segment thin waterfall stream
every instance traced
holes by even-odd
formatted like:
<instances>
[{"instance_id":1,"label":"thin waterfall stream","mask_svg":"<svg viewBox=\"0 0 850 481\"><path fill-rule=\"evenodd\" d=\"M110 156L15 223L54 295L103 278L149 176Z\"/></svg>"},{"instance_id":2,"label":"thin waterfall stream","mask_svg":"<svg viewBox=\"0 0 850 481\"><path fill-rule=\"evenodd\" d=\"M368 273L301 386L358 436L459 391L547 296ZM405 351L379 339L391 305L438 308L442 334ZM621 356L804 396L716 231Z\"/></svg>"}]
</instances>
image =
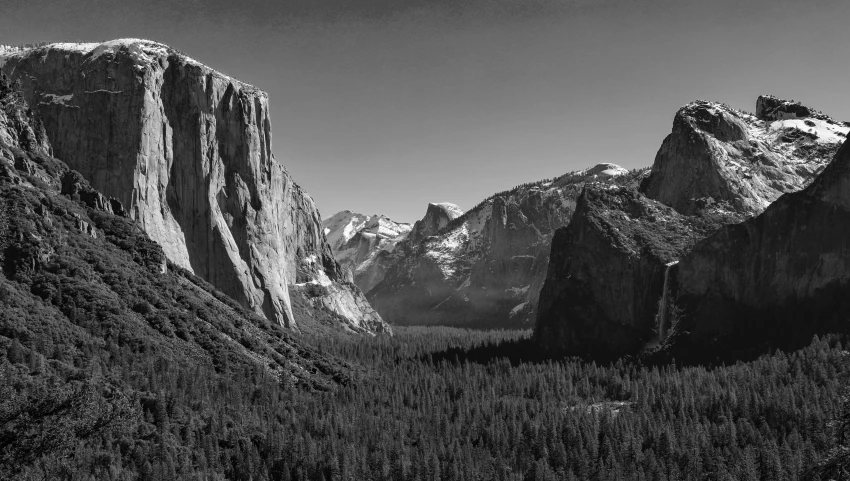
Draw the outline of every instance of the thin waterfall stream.
<instances>
[{"instance_id":1,"label":"thin waterfall stream","mask_svg":"<svg viewBox=\"0 0 850 481\"><path fill-rule=\"evenodd\" d=\"M667 264L665 269L662 295L658 313L656 317L658 338L659 343L663 342L667 335L666 328L667 324L668 310L669 309L668 302L669 289L668 285L669 279L669 274L672 266L676 265L679 261L674 261Z\"/></svg>"}]
</instances>

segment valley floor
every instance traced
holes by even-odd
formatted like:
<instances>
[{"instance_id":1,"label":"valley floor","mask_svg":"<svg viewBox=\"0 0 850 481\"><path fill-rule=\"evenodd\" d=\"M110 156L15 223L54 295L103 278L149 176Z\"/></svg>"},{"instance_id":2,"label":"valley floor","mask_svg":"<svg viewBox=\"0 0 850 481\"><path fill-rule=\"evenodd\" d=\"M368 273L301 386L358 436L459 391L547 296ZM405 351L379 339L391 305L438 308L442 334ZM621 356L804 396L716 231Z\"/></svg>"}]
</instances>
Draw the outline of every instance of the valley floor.
<instances>
[{"instance_id":1,"label":"valley floor","mask_svg":"<svg viewBox=\"0 0 850 481\"><path fill-rule=\"evenodd\" d=\"M603 366L574 359L553 361L540 359L527 331L477 331L446 328L397 328L394 339L376 338L360 344L344 338L319 348L363 367L365 380L323 401L312 401L307 441L291 454L307 477L317 476L321 467L357 479L543 479L801 479L829 463L827 454L840 434L831 421L839 415L850 366L850 357L838 336L816 339L806 348L790 354L778 352L747 363L715 367L650 367L623 361ZM309 452L324 453L311 459Z\"/></svg>"}]
</instances>

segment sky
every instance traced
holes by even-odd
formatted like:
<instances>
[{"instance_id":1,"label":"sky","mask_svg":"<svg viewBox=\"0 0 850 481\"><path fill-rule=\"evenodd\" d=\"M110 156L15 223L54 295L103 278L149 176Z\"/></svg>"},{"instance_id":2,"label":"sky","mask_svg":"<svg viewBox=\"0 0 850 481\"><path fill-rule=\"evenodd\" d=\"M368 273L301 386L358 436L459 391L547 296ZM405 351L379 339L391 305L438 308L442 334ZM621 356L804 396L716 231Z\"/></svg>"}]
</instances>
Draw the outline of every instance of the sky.
<instances>
[{"instance_id":1,"label":"sky","mask_svg":"<svg viewBox=\"0 0 850 481\"><path fill-rule=\"evenodd\" d=\"M429 202L452 202L466 210L491 194L524 183L611 161L629 169L651 165L679 107L696 99L715 100L752 113L758 95L766 93L800 101L840 120L850 120L848 49L850 45L850 1L841 0L243 0L239 2L216 0L0 0L0 44L145 38L165 43L216 69L266 90L270 96L274 154L317 203L324 218L345 209L364 214L383 214L403 223L421 219Z\"/></svg>"}]
</instances>

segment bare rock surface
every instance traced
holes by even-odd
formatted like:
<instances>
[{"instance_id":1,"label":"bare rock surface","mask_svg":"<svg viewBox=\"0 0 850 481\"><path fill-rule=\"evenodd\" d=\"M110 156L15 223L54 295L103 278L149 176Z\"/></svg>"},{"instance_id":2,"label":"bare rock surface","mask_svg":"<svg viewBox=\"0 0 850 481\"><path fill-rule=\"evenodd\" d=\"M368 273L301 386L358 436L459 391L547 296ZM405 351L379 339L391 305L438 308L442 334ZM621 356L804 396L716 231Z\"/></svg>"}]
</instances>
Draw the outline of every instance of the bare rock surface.
<instances>
[{"instance_id":1,"label":"bare rock surface","mask_svg":"<svg viewBox=\"0 0 850 481\"><path fill-rule=\"evenodd\" d=\"M96 189L118 200L173 262L195 273L247 307L285 325L295 328L296 320L291 308L289 286L298 282L298 271L304 259L317 259L313 273L320 271L344 293L349 290L327 244L313 200L299 187L272 154L272 137L267 93L214 70L165 45L145 40L125 39L96 44L54 44L8 55L0 59L3 71L21 82L26 99L41 116L56 156L81 173ZM355 326L376 315L362 298L358 308L347 310L345 318ZM360 291L350 291L351 296L361 299Z\"/></svg>"},{"instance_id":2,"label":"bare rock surface","mask_svg":"<svg viewBox=\"0 0 850 481\"><path fill-rule=\"evenodd\" d=\"M673 264L700 239L718 227L722 220L683 216L670 207L648 198L631 186L588 185L580 196L576 210L569 225L557 230L553 239L547 275L541 292L534 334L543 348L553 352L599 356L617 356L637 351L656 337L658 302L662 295L666 266Z\"/></svg>"},{"instance_id":3,"label":"bare rock surface","mask_svg":"<svg viewBox=\"0 0 850 481\"><path fill-rule=\"evenodd\" d=\"M651 175L643 189L647 196L671 206L681 213L691 215L707 207L754 215L759 213L784 193L797 191L808 185L826 166L850 130L846 125L798 104L763 96L757 100L758 117L715 102L697 101L684 106L675 115L672 132L664 141L656 156Z\"/></svg>"},{"instance_id":4,"label":"bare rock surface","mask_svg":"<svg viewBox=\"0 0 850 481\"><path fill-rule=\"evenodd\" d=\"M415 222L409 235L411 242L417 242L434 235L444 228L453 220L463 215L464 211L456 205L451 203L443 202L441 203L429 203L424 217L420 220Z\"/></svg>"}]
</instances>

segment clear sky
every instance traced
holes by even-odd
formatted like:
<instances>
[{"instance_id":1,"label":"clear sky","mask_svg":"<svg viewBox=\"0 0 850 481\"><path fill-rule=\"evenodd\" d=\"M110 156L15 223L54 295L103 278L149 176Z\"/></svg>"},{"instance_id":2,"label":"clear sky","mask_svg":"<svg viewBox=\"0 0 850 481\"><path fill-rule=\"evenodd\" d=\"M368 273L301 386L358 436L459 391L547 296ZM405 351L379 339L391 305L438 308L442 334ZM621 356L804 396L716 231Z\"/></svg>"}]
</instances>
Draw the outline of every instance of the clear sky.
<instances>
[{"instance_id":1,"label":"clear sky","mask_svg":"<svg viewBox=\"0 0 850 481\"><path fill-rule=\"evenodd\" d=\"M398 221L415 221L425 213L427 202L454 202L466 210L494 191L607 161L629 168L650 165L679 107L694 99L717 100L751 112L760 92L798 100L842 120L850 120L848 49L850 45L850 0L379 0L185 0L0 0L0 43L11 44L45 41L97 41L126 37L146 38L166 43L219 70L266 90L270 95L275 155L316 201L324 217L345 209L367 214L383 213Z\"/></svg>"}]
</instances>

